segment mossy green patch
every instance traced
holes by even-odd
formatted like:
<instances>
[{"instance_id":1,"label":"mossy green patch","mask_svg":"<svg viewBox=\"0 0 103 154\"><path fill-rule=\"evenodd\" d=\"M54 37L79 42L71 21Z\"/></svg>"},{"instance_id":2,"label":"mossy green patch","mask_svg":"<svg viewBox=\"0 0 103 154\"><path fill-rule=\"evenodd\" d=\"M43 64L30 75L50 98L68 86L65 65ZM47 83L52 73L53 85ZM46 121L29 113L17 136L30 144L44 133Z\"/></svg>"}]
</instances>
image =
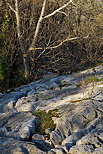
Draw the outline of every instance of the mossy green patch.
<instances>
[{"instance_id":1,"label":"mossy green patch","mask_svg":"<svg viewBox=\"0 0 103 154\"><path fill-rule=\"evenodd\" d=\"M36 128L36 131L40 134L45 134L45 129L50 128L52 130L54 130L56 126L53 121L52 118L53 116L57 116L57 114L56 110L51 110L47 113L44 111L35 110L33 114L39 118L39 122Z\"/></svg>"},{"instance_id":2,"label":"mossy green patch","mask_svg":"<svg viewBox=\"0 0 103 154\"><path fill-rule=\"evenodd\" d=\"M51 94L47 97L48 96L39 98L40 101L52 99L54 97L56 96L52 94Z\"/></svg>"},{"instance_id":3,"label":"mossy green patch","mask_svg":"<svg viewBox=\"0 0 103 154\"><path fill-rule=\"evenodd\" d=\"M85 98L81 99L69 101L66 101L72 103L76 103L80 102L84 100L92 100L92 98Z\"/></svg>"}]
</instances>

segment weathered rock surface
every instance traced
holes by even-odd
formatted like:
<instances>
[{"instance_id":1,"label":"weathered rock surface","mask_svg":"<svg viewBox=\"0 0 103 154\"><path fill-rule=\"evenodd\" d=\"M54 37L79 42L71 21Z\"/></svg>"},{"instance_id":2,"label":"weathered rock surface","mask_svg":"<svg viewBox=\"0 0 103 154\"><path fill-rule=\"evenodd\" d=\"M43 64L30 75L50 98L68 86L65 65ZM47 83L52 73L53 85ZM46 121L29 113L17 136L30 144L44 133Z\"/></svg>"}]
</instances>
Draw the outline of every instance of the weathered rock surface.
<instances>
[{"instance_id":1,"label":"weathered rock surface","mask_svg":"<svg viewBox=\"0 0 103 154\"><path fill-rule=\"evenodd\" d=\"M31 135L35 133L35 126L38 120L38 118L34 116L30 113L22 112L17 112L10 114L4 113L0 114L0 127L1 125L0 133L3 137L4 136L16 138L20 140L26 140L30 138L30 134Z\"/></svg>"},{"instance_id":2,"label":"weathered rock surface","mask_svg":"<svg viewBox=\"0 0 103 154\"><path fill-rule=\"evenodd\" d=\"M38 149L34 143L26 142L16 140L12 138L10 138L0 137L0 154L8 154L6 153L11 154L28 154L26 153L30 154L28 153L33 154L46 154L46 152L41 151L43 150Z\"/></svg>"},{"instance_id":3,"label":"weathered rock surface","mask_svg":"<svg viewBox=\"0 0 103 154\"><path fill-rule=\"evenodd\" d=\"M78 73L71 74L64 76L45 77L39 80L22 87L15 88L14 91L8 94L4 94L0 93L0 153L3 154L9 153L10 154L61 154L69 153L74 154L85 154L89 153L98 154L103 154L103 66L98 66L95 68L96 72L93 72L93 69L89 69ZM41 129L40 127L38 128L39 118L33 115L34 110L44 111L49 113L50 110L51 114L53 111L52 119L56 125L54 130L47 128L45 131L46 134L39 134L37 129ZM81 84L84 79L90 76L94 78L95 77L97 81L92 81L85 85Z\"/></svg>"}]
</instances>

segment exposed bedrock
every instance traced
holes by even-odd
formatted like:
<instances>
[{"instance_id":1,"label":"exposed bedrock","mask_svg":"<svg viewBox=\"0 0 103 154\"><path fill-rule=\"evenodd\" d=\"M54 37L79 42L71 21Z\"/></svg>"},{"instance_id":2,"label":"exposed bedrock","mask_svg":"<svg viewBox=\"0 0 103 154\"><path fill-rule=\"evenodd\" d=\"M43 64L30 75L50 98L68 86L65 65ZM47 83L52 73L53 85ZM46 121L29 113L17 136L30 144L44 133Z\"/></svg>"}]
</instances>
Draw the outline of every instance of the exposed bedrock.
<instances>
[{"instance_id":1,"label":"exposed bedrock","mask_svg":"<svg viewBox=\"0 0 103 154\"><path fill-rule=\"evenodd\" d=\"M89 69L84 71L64 76L57 76L55 75L49 78L45 77L37 81L31 83L27 85L20 87L14 89L14 91L7 94L0 93L0 154L56 154L86 154L90 153L97 154L103 154L103 66L101 65L96 67L95 68L96 72L94 74L93 69Z\"/></svg>"}]
</instances>

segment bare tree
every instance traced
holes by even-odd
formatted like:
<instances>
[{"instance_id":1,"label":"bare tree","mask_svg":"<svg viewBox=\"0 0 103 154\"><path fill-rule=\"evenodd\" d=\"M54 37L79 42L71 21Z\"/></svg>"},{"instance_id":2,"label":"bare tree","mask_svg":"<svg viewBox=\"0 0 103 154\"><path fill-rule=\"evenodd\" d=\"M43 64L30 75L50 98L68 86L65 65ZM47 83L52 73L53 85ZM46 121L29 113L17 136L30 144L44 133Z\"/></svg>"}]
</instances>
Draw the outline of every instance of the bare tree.
<instances>
[{"instance_id":1,"label":"bare tree","mask_svg":"<svg viewBox=\"0 0 103 154\"><path fill-rule=\"evenodd\" d=\"M15 9L10 5L11 4L7 2L7 3L11 10L15 13L16 17L17 27L17 33L18 37L21 50L23 58L24 65L25 71L24 75L26 79L28 79L30 75L31 71L30 68L29 57L29 53L32 51L35 55L35 50L41 50L43 49L43 52L40 53L39 57L44 53L46 49L53 49L57 48L61 46L66 42L68 41L77 40L83 38L88 38L88 36L82 37L77 37L79 36L74 37L70 37L70 36L66 38L56 45L52 46L46 45L48 46L44 48L45 47L36 47L35 45L38 38L42 22L47 19L53 16L58 13L63 14L66 16L69 16L63 11L61 10L64 10L68 5L72 5L76 7L76 6L73 2L73 0L71 0L55 10L51 13L47 15L44 15L46 7L47 2L48 2L47 0L43 0L41 11L37 24L35 30L31 43L29 45L28 50L25 46L26 43L24 39L23 40L22 32L23 34L22 30L23 28L21 24L20 12L19 5L19 1L17 0L15 0ZM34 60L35 62L35 59Z\"/></svg>"}]
</instances>

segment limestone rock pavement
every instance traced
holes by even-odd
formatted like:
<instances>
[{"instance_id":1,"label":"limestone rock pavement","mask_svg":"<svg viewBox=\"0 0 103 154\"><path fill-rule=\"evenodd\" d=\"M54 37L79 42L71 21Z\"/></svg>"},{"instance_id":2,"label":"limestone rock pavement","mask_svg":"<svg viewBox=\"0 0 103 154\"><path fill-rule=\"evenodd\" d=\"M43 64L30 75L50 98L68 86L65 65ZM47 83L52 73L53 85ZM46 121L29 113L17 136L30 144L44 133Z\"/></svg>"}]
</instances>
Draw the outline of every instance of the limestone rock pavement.
<instances>
[{"instance_id":1,"label":"limestone rock pavement","mask_svg":"<svg viewBox=\"0 0 103 154\"><path fill-rule=\"evenodd\" d=\"M103 154L103 65L98 65L100 66L95 67L96 72L93 72L92 68L87 70L72 74L61 76L44 77L37 81L31 83L27 85L16 88L11 92L7 94L0 93L0 153L3 154L9 153L10 154L64 154L68 153L75 154L85 154L89 153L98 154ZM55 126L55 129L46 128L45 133L39 133L39 129L41 129L39 116L34 114L33 115L34 111L41 112L50 113ZM90 81L88 83L84 84L85 79Z\"/></svg>"}]
</instances>

